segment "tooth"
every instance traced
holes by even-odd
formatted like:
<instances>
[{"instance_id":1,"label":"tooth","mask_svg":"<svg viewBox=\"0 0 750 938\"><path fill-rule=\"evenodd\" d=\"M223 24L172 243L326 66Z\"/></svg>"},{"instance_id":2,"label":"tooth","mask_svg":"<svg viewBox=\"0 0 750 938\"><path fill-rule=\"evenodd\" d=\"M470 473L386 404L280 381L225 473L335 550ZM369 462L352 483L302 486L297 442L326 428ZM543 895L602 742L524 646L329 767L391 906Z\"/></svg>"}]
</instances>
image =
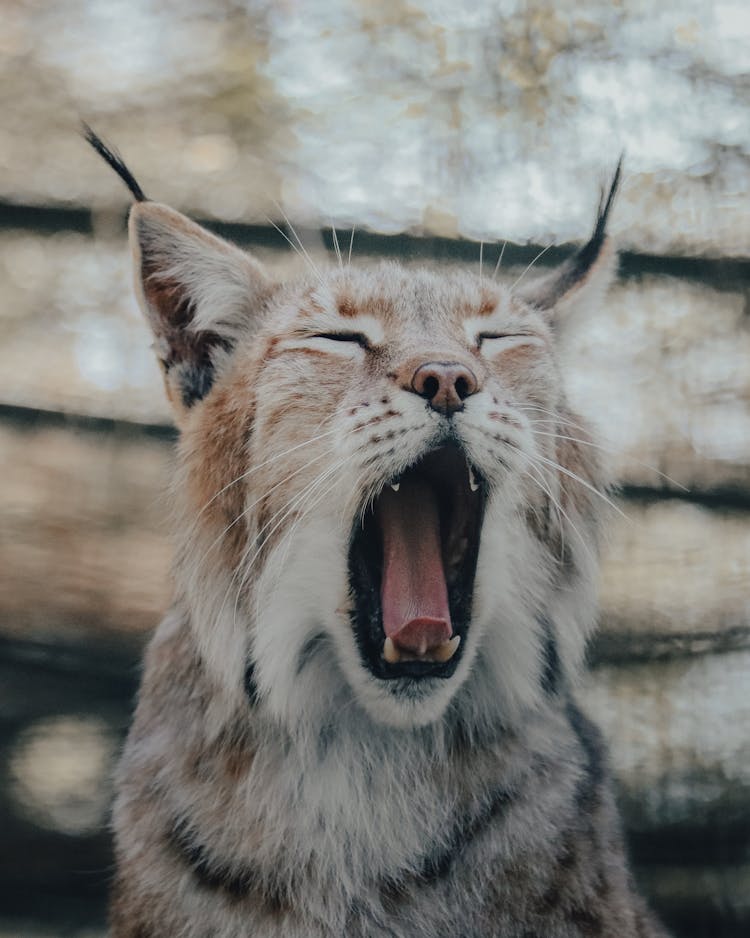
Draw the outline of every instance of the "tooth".
<instances>
[{"instance_id":1,"label":"tooth","mask_svg":"<svg viewBox=\"0 0 750 938\"><path fill-rule=\"evenodd\" d=\"M397 664L401 659L401 654L390 637L386 637L383 647L383 656L386 661L391 664Z\"/></svg>"},{"instance_id":2,"label":"tooth","mask_svg":"<svg viewBox=\"0 0 750 938\"><path fill-rule=\"evenodd\" d=\"M479 488L479 485L474 475L473 469L469 466L469 486L472 492L476 492Z\"/></svg>"},{"instance_id":3,"label":"tooth","mask_svg":"<svg viewBox=\"0 0 750 938\"><path fill-rule=\"evenodd\" d=\"M400 487L400 483L395 483L390 485L390 486L394 492L398 492Z\"/></svg>"},{"instance_id":4,"label":"tooth","mask_svg":"<svg viewBox=\"0 0 750 938\"><path fill-rule=\"evenodd\" d=\"M444 663L448 661L453 657L457 650L461 640L460 635L454 635L451 639L432 649L431 650L431 658L437 662Z\"/></svg>"}]
</instances>

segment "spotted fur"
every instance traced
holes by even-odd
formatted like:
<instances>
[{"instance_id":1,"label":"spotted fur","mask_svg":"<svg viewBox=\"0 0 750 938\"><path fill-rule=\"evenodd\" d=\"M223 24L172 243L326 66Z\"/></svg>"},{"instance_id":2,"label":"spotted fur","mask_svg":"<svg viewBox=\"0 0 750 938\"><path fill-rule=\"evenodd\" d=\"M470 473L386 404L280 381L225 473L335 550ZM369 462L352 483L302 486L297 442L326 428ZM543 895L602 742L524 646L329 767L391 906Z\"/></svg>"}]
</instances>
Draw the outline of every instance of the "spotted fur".
<instances>
[{"instance_id":1,"label":"spotted fur","mask_svg":"<svg viewBox=\"0 0 750 938\"><path fill-rule=\"evenodd\" d=\"M444 934L474 938L656 938L662 934L635 894L627 868L601 739L575 705L573 690L595 617L595 586L607 477L580 419L568 408L556 359L556 337L571 306L600 303L614 267L614 253L604 234L609 196L590 242L558 275L513 291L471 272L449 274L398 266L315 268L297 283L275 284L256 261L146 197L133 206L130 225L138 295L151 326L181 435L174 489L179 510L174 603L148 648L138 706L118 774L115 813L117 872L112 905L112 938L426 938ZM484 477L488 493L466 646L453 676L405 683L378 680L364 665L352 626L347 560L351 528L371 498L449 431ZM420 361L460 362L477 378L477 389L452 416L435 411L408 384ZM103 154L133 190L132 177L108 150Z\"/></svg>"}]
</instances>

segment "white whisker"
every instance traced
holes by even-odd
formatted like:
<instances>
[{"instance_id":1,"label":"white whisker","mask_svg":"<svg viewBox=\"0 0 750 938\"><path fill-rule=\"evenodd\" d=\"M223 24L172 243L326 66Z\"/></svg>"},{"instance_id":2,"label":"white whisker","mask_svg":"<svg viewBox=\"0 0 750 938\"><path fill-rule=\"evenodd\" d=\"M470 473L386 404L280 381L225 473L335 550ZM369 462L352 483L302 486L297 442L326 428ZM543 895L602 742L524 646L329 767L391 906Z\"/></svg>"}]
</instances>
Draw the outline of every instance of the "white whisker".
<instances>
[{"instance_id":1,"label":"white whisker","mask_svg":"<svg viewBox=\"0 0 750 938\"><path fill-rule=\"evenodd\" d=\"M231 487L236 484L254 474L254 473L280 459L284 458L294 452L306 446L309 446L334 433L340 432L340 427L334 427L329 430L317 435L273 456L250 468L226 484L212 496L199 511L198 517L219 497ZM318 426L322 425L325 421L324 420Z\"/></svg>"},{"instance_id":2,"label":"white whisker","mask_svg":"<svg viewBox=\"0 0 750 938\"><path fill-rule=\"evenodd\" d=\"M553 245L550 244L539 252L521 273L521 274L511 286L511 291L515 289L521 281L537 262L547 251L551 249Z\"/></svg>"},{"instance_id":3,"label":"white whisker","mask_svg":"<svg viewBox=\"0 0 750 938\"><path fill-rule=\"evenodd\" d=\"M343 270L343 262L338 240L338 238L335 226L331 220L331 225L332 237L336 256L339 264L339 268Z\"/></svg>"},{"instance_id":4,"label":"white whisker","mask_svg":"<svg viewBox=\"0 0 750 938\"><path fill-rule=\"evenodd\" d=\"M254 543L257 545L262 536L267 531L248 564L247 557L253 549L253 544L249 542L231 578L217 615L217 620L220 618L238 575L242 574L241 579L237 587L235 605L235 619L239 598L250 576L254 563L263 550L270 537L290 513L295 510L296 506L307 497L311 490L332 472L336 471L344 463L340 461L326 470L278 509L256 534Z\"/></svg>"},{"instance_id":5,"label":"white whisker","mask_svg":"<svg viewBox=\"0 0 750 938\"><path fill-rule=\"evenodd\" d=\"M314 263L308 252L304 246L295 228L281 206L278 202L274 203L284 219L292 235L295 239L303 256L304 256L311 268L322 283L323 279L319 269Z\"/></svg>"},{"instance_id":6,"label":"white whisker","mask_svg":"<svg viewBox=\"0 0 750 938\"><path fill-rule=\"evenodd\" d=\"M503 256L507 245L507 241L508 240L504 241L500 252L493 272L492 279L495 280L500 269L502 262Z\"/></svg>"},{"instance_id":7,"label":"white whisker","mask_svg":"<svg viewBox=\"0 0 750 938\"><path fill-rule=\"evenodd\" d=\"M560 472L576 481L593 494L601 499L627 521L632 521L616 504L593 485L582 477L556 462L538 454L532 457L516 446L516 449L528 459L533 460L537 460Z\"/></svg>"},{"instance_id":8,"label":"white whisker","mask_svg":"<svg viewBox=\"0 0 750 938\"><path fill-rule=\"evenodd\" d=\"M314 457L304 464L275 483L241 511L223 530L204 553L203 560L207 558L210 553L235 525L243 518L247 516L254 507L267 498L270 493L296 476L307 469L316 462L330 455L335 451L335 446L326 450Z\"/></svg>"},{"instance_id":9,"label":"white whisker","mask_svg":"<svg viewBox=\"0 0 750 938\"><path fill-rule=\"evenodd\" d=\"M582 547L592 562L596 564L596 559L592 553L588 543L570 517L564 510L559 502L554 496L545 481L540 469L532 464L529 469L539 473L541 479L534 476L527 471L528 477L539 485L544 490L555 506L556 510L564 517L578 538ZM561 523L561 560L564 556L564 529Z\"/></svg>"},{"instance_id":10,"label":"white whisker","mask_svg":"<svg viewBox=\"0 0 750 938\"><path fill-rule=\"evenodd\" d=\"M653 466L623 451L608 447L599 443L553 432L537 430L532 428L532 433L536 435L546 436L568 441L600 450L609 454L618 456L634 463L657 474L657 475L685 492L690 492L689 488ZM532 423L539 423L543 421L532 421ZM545 424L552 421L544 421Z\"/></svg>"},{"instance_id":11,"label":"white whisker","mask_svg":"<svg viewBox=\"0 0 750 938\"><path fill-rule=\"evenodd\" d=\"M305 254L301 252L297 246L287 235L279 225L268 216L265 216L267 221L276 229L287 242L296 254L308 263L313 271L322 283L322 277L310 260Z\"/></svg>"},{"instance_id":12,"label":"white whisker","mask_svg":"<svg viewBox=\"0 0 750 938\"><path fill-rule=\"evenodd\" d=\"M238 587L235 605L235 617L239 598L248 581L255 563L262 553L271 537L291 514L311 496L314 491L332 475L336 474L349 460L355 456L356 452L350 454L328 468L277 512L276 512L256 535L255 541L256 545L262 534L267 531L249 561L246 559L249 549L245 553L238 569L244 567L242 579ZM275 521L274 526L267 530L270 524ZM338 480L334 480L334 487L338 484ZM302 512L301 518L306 513L307 509Z\"/></svg>"}]
</instances>

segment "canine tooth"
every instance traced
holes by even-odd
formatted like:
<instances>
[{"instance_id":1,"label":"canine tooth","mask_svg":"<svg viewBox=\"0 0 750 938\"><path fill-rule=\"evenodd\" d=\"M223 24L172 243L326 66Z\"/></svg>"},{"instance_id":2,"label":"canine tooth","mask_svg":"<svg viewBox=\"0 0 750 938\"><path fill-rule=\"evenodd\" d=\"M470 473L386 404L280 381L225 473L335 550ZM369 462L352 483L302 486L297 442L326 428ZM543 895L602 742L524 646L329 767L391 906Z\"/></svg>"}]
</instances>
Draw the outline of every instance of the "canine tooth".
<instances>
[{"instance_id":1,"label":"canine tooth","mask_svg":"<svg viewBox=\"0 0 750 938\"><path fill-rule=\"evenodd\" d=\"M400 483L391 483L390 486L394 492L398 492L400 487Z\"/></svg>"},{"instance_id":2,"label":"canine tooth","mask_svg":"<svg viewBox=\"0 0 750 938\"><path fill-rule=\"evenodd\" d=\"M476 480L473 470L470 466L469 469L469 486L472 492L476 492L479 488L479 484Z\"/></svg>"},{"instance_id":3,"label":"canine tooth","mask_svg":"<svg viewBox=\"0 0 750 938\"><path fill-rule=\"evenodd\" d=\"M386 661L391 664L397 664L401 659L401 654L390 637L386 637L383 647L383 656Z\"/></svg>"},{"instance_id":4,"label":"canine tooth","mask_svg":"<svg viewBox=\"0 0 750 938\"><path fill-rule=\"evenodd\" d=\"M454 635L451 639L432 649L431 654L433 660L443 663L447 662L453 657L457 650L461 640L460 635Z\"/></svg>"}]
</instances>

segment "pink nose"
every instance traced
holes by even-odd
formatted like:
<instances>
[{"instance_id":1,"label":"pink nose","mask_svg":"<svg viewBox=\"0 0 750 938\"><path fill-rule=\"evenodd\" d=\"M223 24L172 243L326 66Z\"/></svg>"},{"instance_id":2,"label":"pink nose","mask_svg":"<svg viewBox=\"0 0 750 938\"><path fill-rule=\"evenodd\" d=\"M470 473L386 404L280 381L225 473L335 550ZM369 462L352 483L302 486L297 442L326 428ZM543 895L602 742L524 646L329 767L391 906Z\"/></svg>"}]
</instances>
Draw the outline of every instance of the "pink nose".
<instances>
[{"instance_id":1,"label":"pink nose","mask_svg":"<svg viewBox=\"0 0 750 938\"><path fill-rule=\"evenodd\" d=\"M411 382L411 387L414 392L428 400L433 409L446 415L450 415L462 409L466 398L478 391L478 381L473 372L466 366L457 362L428 362L419 366L414 373Z\"/></svg>"}]
</instances>

